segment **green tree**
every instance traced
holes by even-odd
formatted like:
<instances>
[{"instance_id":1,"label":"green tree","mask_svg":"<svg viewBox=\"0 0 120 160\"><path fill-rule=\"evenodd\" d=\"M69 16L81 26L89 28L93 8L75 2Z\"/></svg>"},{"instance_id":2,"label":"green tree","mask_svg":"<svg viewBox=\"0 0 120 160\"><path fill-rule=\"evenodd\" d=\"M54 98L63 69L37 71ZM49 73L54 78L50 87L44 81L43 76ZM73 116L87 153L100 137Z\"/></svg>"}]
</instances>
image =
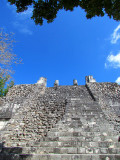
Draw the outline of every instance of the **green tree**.
<instances>
[{"instance_id":1,"label":"green tree","mask_svg":"<svg viewBox=\"0 0 120 160\"><path fill-rule=\"evenodd\" d=\"M31 18L35 21L36 24L40 24L41 25L43 24L43 20L46 19L48 23L52 22L56 17L59 10L63 9L67 11L68 10L73 11L74 7L78 7L78 6L85 10L86 14L86 17L89 19L96 16L103 16L106 14L111 18L112 18L117 21L119 21L120 19L120 1L118 0L8 0L8 3L9 1L12 6L12 4L16 5L17 9L17 12L22 12L28 9L28 6L32 5L33 7L33 14Z\"/></svg>"},{"instance_id":2,"label":"green tree","mask_svg":"<svg viewBox=\"0 0 120 160\"><path fill-rule=\"evenodd\" d=\"M0 32L0 96L5 96L8 91L8 89L14 85L14 82L12 81L11 80L12 75L11 77L12 73L13 74L12 64L20 63L21 61L21 60L17 58L17 57L13 52L13 43L15 42L13 37L13 33L8 34L3 31L5 30L1 29Z\"/></svg>"},{"instance_id":3,"label":"green tree","mask_svg":"<svg viewBox=\"0 0 120 160\"><path fill-rule=\"evenodd\" d=\"M10 81L10 83L8 83L9 77L10 76L5 76L7 77L3 77L1 78L0 76L0 97L2 97L6 95L9 89L10 88L14 85L14 81Z\"/></svg>"}]
</instances>

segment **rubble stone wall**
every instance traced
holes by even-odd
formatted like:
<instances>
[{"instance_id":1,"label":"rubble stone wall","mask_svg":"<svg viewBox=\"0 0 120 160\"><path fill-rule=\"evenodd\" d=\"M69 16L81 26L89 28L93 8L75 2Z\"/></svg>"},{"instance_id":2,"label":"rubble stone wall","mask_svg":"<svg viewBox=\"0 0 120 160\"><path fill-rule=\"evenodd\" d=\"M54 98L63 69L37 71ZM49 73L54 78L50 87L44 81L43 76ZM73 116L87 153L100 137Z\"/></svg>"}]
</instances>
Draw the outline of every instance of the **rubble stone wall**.
<instances>
[{"instance_id":1,"label":"rubble stone wall","mask_svg":"<svg viewBox=\"0 0 120 160\"><path fill-rule=\"evenodd\" d=\"M61 119L65 111L65 99L59 97L59 98L54 94L50 95L46 93L46 87L40 86L36 84L37 85L28 85L16 86L10 90L6 97L5 101L11 102L11 104L12 114L14 110L15 115L13 113L11 118L8 122L5 128L1 131L2 133L2 142L4 142L6 147L28 146L32 146L33 143L37 143L42 137L46 135L47 131L60 119ZM17 92L16 90L17 87Z\"/></svg>"},{"instance_id":2,"label":"rubble stone wall","mask_svg":"<svg viewBox=\"0 0 120 160\"><path fill-rule=\"evenodd\" d=\"M120 120L120 85L119 85L116 83L107 83L109 82L99 83L95 82L93 83L87 83L86 85L88 89L96 101L98 101L102 109L105 114L107 119L113 123L115 123L117 129L120 130L119 124Z\"/></svg>"},{"instance_id":3,"label":"rubble stone wall","mask_svg":"<svg viewBox=\"0 0 120 160\"><path fill-rule=\"evenodd\" d=\"M65 113L66 105L70 98L76 98L74 99L80 98L82 102L82 96L85 101L85 94L88 95L86 101L92 100L94 101L98 101L104 112L106 116L111 120L112 116L112 121L119 119L118 113L120 105L115 106L120 103L120 86L115 83L99 83L93 82L95 83L89 83L85 86L64 86L50 87L46 88L45 86L40 86L39 84L27 85L17 85L10 89L6 97L2 99L1 103L1 107L7 116L7 109L5 111L5 105L7 106L6 108L10 108L9 110L10 114L9 119L4 129L1 130L2 141L6 147L30 147L41 140L54 125L62 118ZM88 94L89 90L89 96Z\"/></svg>"}]
</instances>

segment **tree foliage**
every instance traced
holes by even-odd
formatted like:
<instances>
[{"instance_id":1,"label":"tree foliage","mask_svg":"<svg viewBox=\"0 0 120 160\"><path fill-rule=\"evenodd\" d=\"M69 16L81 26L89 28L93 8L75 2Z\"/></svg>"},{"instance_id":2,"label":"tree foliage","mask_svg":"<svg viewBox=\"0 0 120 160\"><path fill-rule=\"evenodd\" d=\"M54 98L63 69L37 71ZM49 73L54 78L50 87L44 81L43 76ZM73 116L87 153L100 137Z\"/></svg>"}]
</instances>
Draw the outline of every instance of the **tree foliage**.
<instances>
[{"instance_id":1,"label":"tree foliage","mask_svg":"<svg viewBox=\"0 0 120 160\"><path fill-rule=\"evenodd\" d=\"M41 25L43 24L43 20L46 19L48 23L53 21L56 17L59 10L63 9L67 11L68 10L73 11L74 7L78 7L78 6L85 10L86 14L86 17L89 19L95 16L103 16L106 14L111 18L118 21L120 20L120 0L9 0L7 1L11 3L9 4L15 4L17 8L17 12L22 12L28 9L28 6L32 5L33 7L33 14L31 18L35 21L36 24L40 24Z\"/></svg>"},{"instance_id":2,"label":"tree foliage","mask_svg":"<svg viewBox=\"0 0 120 160\"><path fill-rule=\"evenodd\" d=\"M2 97L6 95L9 89L10 88L14 85L14 81L10 81L10 83L8 83L9 77L10 76L6 76L1 78L0 76L0 97Z\"/></svg>"},{"instance_id":3,"label":"tree foliage","mask_svg":"<svg viewBox=\"0 0 120 160\"><path fill-rule=\"evenodd\" d=\"M3 31L5 30L1 29L0 32L0 96L2 96L6 95L7 92L9 88L13 86L14 82L12 81L11 80L11 76L13 72L12 65L12 64L19 63L20 63L20 58L19 60L15 54L13 54L13 43L15 42L13 37L13 33L8 34Z\"/></svg>"}]
</instances>

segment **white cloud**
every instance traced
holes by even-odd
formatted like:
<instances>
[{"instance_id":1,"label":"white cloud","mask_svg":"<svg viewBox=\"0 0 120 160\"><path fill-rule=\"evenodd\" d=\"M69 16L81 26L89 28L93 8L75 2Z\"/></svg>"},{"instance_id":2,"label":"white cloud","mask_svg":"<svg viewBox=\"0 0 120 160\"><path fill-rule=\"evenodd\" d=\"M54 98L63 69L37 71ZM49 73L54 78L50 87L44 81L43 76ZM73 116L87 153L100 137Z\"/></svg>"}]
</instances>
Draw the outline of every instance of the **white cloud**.
<instances>
[{"instance_id":1,"label":"white cloud","mask_svg":"<svg viewBox=\"0 0 120 160\"><path fill-rule=\"evenodd\" d=\"M31 30L32 25L33 23L30 17L32 16L33 7L31 7L31 6L27 8L29 9L23 12L19 13L16 12L16 6L14 5L10 5L10 3L7 3L7 7L12 11L15 21L12 21L12 24L16 30L17 30L21 33L29 35L32 35L33 33Z\"/></svg>"},{"instance_id":2,"label":"white cloud","mask_svg":"<svg viewBox=\"0 0 120 160\"><path fill-rule=\"evenodd\" d=\"M23 28L19 30L21 31L19 32L24 33L30 35L34 34L33 33L32 31L27 28Z\"/></svg>"},{"instance_id":3,"label":"white cloud","mask_svg":"<svg viewBox=\"0 0 120 160\"><path fill-rule=\"evenodd\" d=\"M120 51L117 55L113 55L111 52L109 56L108 54L107 60L106 58L105 68L111 67L116 68L120 68Z\"/></svg>"},{"instance_id":4,"label":"white cloud","mask_svg":"<svg viewBox=\"0 0 120 160\"><path fill-rule=\"evenodd\" d=\"M28 7L28 9L26 11L19 13L16 14L22 16L25 18L26 15L27 17L30 16L28 17L32 16L33 7Z\"/></svg>"},{"instance_id":5,"label":"white cloud","mask_svg":"<svg viewBox=\"0 0 120 160\"><path fill-rule=\"evenodd\" d=\"M10 5L9 1L7 4L7 6L13 13L17 18L23 19L30 18L32 16L33 6L29 6L28 9L23 12L21 12L17 13L16 11L17 9L15 5Z\"/></svg>"},{"instance_id":6,"label":"white cloud","mask_svg":"<svg viewBox=\"0 0 120 160\"><path fill-rule=\"evenodd\" d=\"M120 84L120 78L119 76L115 82L119 84Z\"/></svg>"},{"instance_id":7,"label":"white cloud","mask_svg":"<svg viewBox=\"0 0 120 160\"><path fill-rule=\"evenodd\" d=\"M6 4L9 9L16 10L16 6L14 5L10 5L10 2L6 2Z\"/></svg>"},{"instance_id":8,"label":"white cloud","mask_svg":"<svg viewBox=\"0 0 120 160\"><path fill-rule=\"evenodd\" d=\"M111 36L111 42L112 44L116 44L117 42L120 38L120 23L114 31L112 35Z\"/></svg>"},{"instance_id":9,"label":"white cloud","mask_svg":"<svg viewBox=\"0 0 120 160\"><path fill-rule=\"evenodd\" d=\"M21 23L17 21L13 23L13 25L20 33L29 34L27 35L32 35L33 33L28 27L26 24L21 24Z\"/></svg>"},{"instance_id":10,"label":"white cloud","mask_svg":"<svg viewBox=\"0 0 120 160\"><path fill-rule=\"evenodd\" d=\"M24 24L24 21L32 22L31 18L33 9L32 7L29 7L26 11L17 13L16 11L15 14L14 14L16 18L18 21L22 21Z\"/></svg>"}]
</instances>

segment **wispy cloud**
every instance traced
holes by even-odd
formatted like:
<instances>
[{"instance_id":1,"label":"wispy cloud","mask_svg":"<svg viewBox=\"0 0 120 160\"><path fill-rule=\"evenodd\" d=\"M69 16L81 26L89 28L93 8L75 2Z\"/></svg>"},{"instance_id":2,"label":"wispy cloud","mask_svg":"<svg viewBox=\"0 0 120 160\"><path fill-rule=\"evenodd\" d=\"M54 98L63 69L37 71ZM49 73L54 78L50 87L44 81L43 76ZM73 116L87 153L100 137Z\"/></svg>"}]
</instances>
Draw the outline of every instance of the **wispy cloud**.
<instances>
[{"instance_id":1,"label":"wispy cloud","mask_svg":"<svg viewBox=\"0 0 120 160\"><path fill-rule=\"evenodd\" d=\"M23 28L19 31L22 33L23 33L31 35L33 34L33 32L27 28Z\"/></svg>"},{"instance_id":2,"label":"wispy cloud","mask_svg":"<svg viewBox=\"0 0 120 160\"><path fill-rule=\"evenodd\" d=\"M28 27L26 24L21 24L21 23L17 21L13 23L13 25L16 29L17 27L17 29L20 33L29 34L27 35L32 35L33 33Z\"/></svg>"},{"instance_id":3,"label":"wispy cloud","mask_svg":"<svg viewBox=\"0 0 120 160\"><path fill-rule=\"evenodd\" d=\"M7 6L13 13L13 15L15 18L14 17L15 21L11 22L15 29L19 31L20 33L28 35L32 35L33 33L31 27L32 22L30 18L32 15L33 8L31 7L27 8L29 9L23 12L19 13L16 12L16 7L15 5L11 5L8 3L7 2Z\"/></svg>"},{"instance_id":4,"label":"wispy cloud","mask_svg":"<svg viewBox=\"0 0 120 160\"><path fill-rule=\"evenodd\" d=\"M120 38L120 23L117 27L117 29L116 27L112 35L111 36L111 42L112 44L116 44L117 42Z\"/></svg>"},{"instance_id":5,"label":"wispy cloud","mask_svg":"<svg viewBox=\"0 0 120 160\"><path fill-rule=\"evenodd\" d=\"M31 18L33 9L32 7L29 7L26 11L18 13L15 14L16 18L20 20L30 20L31 22Z\"/></svg>"},{"instance_id":6,"label":"wispy cloud","mask_svg":"<svg viewBox=\"0 0 120 160\"><path fill-rule=\"evenodd\" d=\"M15 5L10 5L10 3L8 2L6 3L8 8L11 10L12 10L12 11L17 17L21 17L25 19L27 17L31 17L32 15L33 7L31 6L27 7L29 8L23 12L17 13L16 11L17 9Z\"/></svg>"},{"instance_id":7,"label":"wispy cloud","mask_svg":"<svg viewBox=\"0 0 120 160\"><path fill-rule=\"evenodd\" d=\"M110 67L115 68L120 68L120 53L119 51L117 55L113 55L112 53L109 54L106 60L105 66L106 68Z\"/></svg>"},{"instance_id":8,"label":"wispy cloud","mask_svg":"<svg viewBox=\"0 0 120 160\"><path fill-rule=\"evenodd\" d=\"M119 84L120 84L120 77L118 77L115 82Z\"/></svg>"}]
</instances>

